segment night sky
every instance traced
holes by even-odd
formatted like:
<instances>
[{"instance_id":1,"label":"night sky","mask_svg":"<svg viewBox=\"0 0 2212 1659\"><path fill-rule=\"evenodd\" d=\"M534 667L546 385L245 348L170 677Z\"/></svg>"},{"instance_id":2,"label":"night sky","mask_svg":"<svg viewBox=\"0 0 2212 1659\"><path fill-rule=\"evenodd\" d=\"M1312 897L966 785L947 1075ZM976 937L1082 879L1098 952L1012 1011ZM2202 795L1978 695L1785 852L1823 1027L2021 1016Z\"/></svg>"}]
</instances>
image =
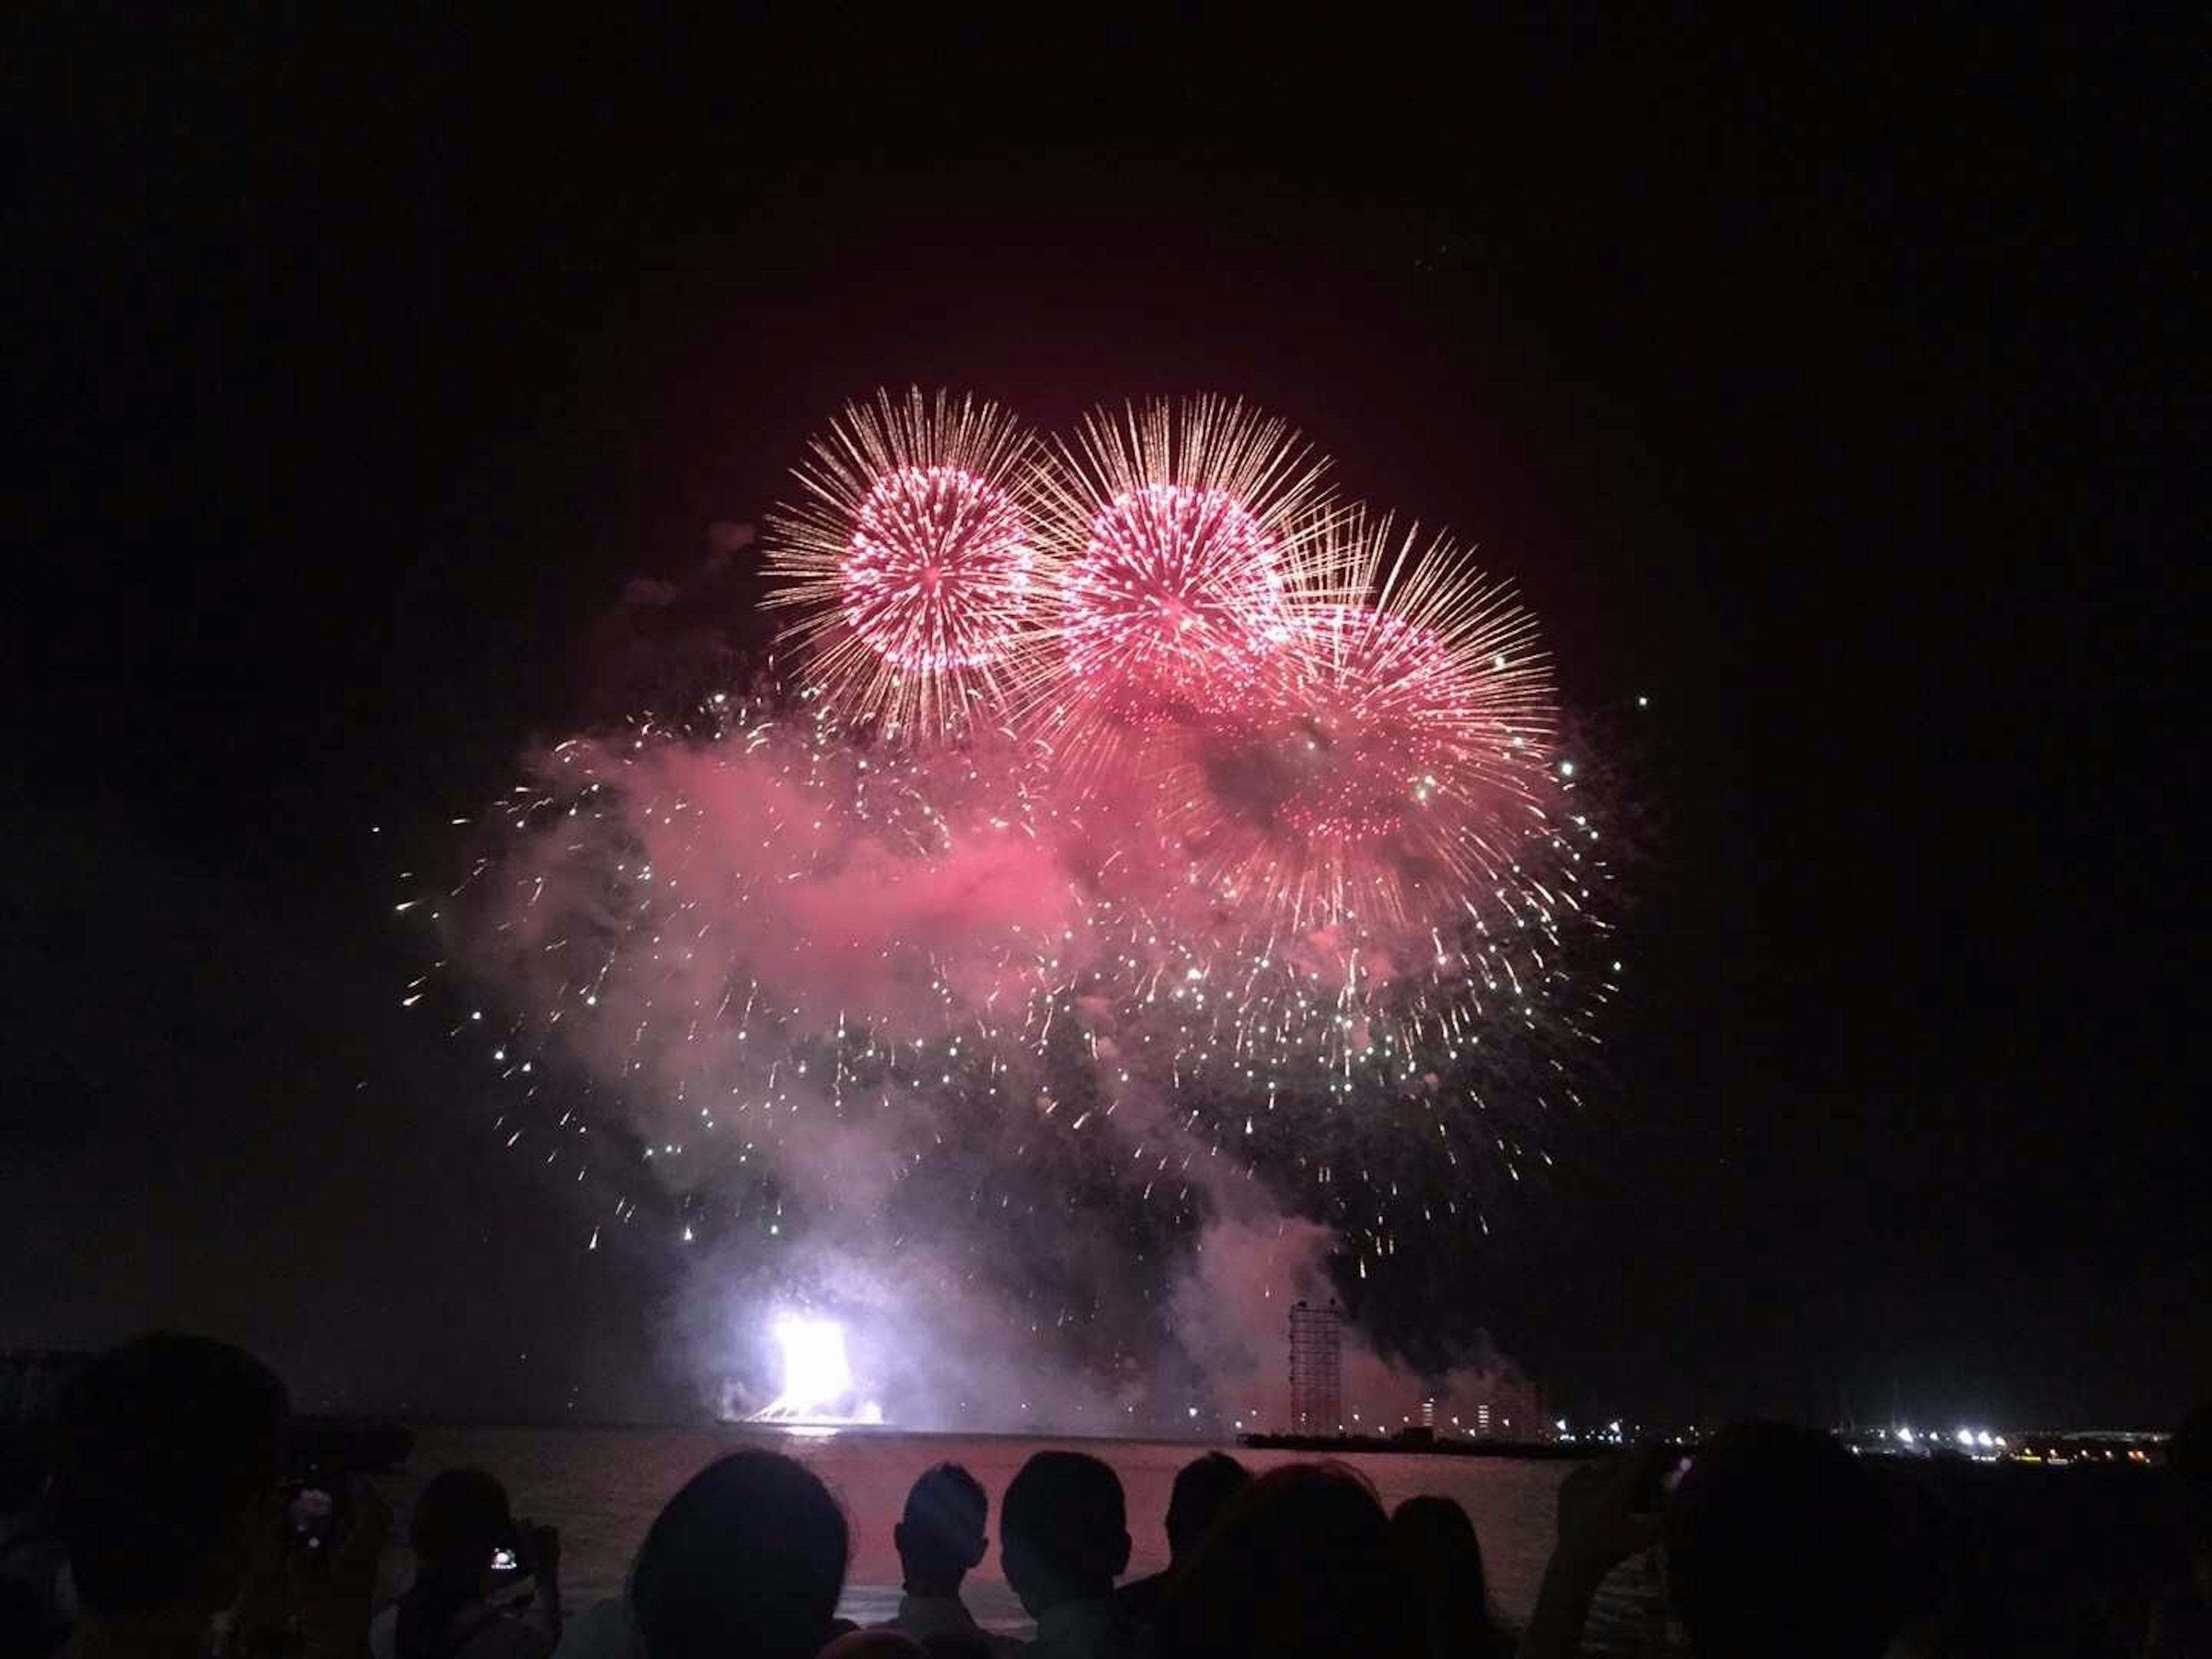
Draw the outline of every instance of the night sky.
<instances>
[{"instance_id":1,"label":"night sky","mask_svg":"<svg viewBox=\"0 0 2212 1659\"><path fill-rule=\"evenodd\" d=\"M684 1403L654 1358L667 1267L644 1250L585 1253L573 1194L502 1150L477 1085L398 997L420 951L390 915L396 872L450 856L448 824L507 783L524 747L603 708L638 665L606 623L632 576L686 577L715 523L757 520L823 417L880 383L973 388L1053 428L1102 399L1219 389L1284 414L1337 460L1340 485L1478 541L1542 616L1569 700L1607 735L1632 842L1626 980L1586 1120L1562 1130L1558 1165L1478 1246L1437 1237L1433 1274L1566 1409L1680 1420L1749 1412L2081 1425L2169 1423L2212 1382L2212 1214L2200 1102L2203 345L2183 304L2205 270L2201 187L2181 158L2200 36L1884 27L1857 36L1510 33L1472 40L1127 37L882 40L435 32L64 8L33 14L12 41L9 489L19 714L5 781L0 1343L88 1345L159 1322L224 1334L270 1356L307 1402L495 1414L653 1415ZM741 583L699 625L744 632Z\"/></svg>"}]
</instances>

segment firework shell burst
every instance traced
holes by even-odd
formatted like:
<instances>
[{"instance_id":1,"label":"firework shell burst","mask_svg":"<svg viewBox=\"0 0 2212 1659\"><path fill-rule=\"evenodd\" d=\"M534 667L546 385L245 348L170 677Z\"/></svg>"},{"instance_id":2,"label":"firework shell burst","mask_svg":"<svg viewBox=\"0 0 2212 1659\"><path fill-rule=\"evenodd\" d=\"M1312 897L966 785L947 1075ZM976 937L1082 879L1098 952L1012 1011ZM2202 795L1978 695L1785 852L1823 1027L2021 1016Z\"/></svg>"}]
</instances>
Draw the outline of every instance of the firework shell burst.
<instances>
[{"instance_id":1,"label":"firework shell burst","mask_svg":"<svg viewBox=\"0 0 2212 1659\"><path fill-rule=\"evenodd\" d=\"M1039 493L1060 559L1055 611L1064 675L1045 690L1042 725L1047 738L1070 763L1109 757L1124 738L1236 706L1290 634L1292 606L1311 580L1306 543L1325 524L1325 464L1285 424L1233 401L1201 397L1092 412L1040 476Z\"/></svg>"},{"instance_id":2,"label":"firework shell burst","mask_svg":"<svg viewBox=\"0 0 2212 1659\"><path fill-rule=\"evenodd\" d=\"M1001 709L1046 642L1044 604L1054 586L1051 550L1038 536L1033 501L1035 442L1013 416L991 404L939 392L932 399L913 388L902 401L882 391L873 404L854 402L811 444L811 460L793 471L804 495L771 518L767 568L780 581L768 602L799 613L785 632L811 655L811 675L836 719L927 740L958 734Z\"/></svg>"},{"instance_id":3,"label":"firework shell burst","mask_svg":"<svg viewBox=\"0 0 2212 1659\"><path fill-rule=\"evenodd\" d=\"M1555 708L1534 617L1447 540L1422 546L1418 533L1358 511L1335 516L1309 538L1320 594L1293 608L1285 641L1266 659L1237 703L1194 723L1182 764L1187 775L1165 788L1180 852L1242 913L1279 933L1360 923L1422 930L1510 885L1527 846L1553 834L1547 806L1560 792L1554 765Z\"/></svg>"}]
</instances>

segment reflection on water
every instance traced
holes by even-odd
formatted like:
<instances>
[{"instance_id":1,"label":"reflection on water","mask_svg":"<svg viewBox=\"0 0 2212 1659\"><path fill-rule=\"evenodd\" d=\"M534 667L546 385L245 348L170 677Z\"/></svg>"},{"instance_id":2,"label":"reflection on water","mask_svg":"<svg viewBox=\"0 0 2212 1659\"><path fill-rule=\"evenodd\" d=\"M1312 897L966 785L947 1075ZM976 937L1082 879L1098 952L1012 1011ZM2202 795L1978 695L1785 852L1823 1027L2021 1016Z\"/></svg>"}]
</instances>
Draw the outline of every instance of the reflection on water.
<instances>
[{"instance_id":1,"label":"reflection on water","mask_svg":"<svg viewBox=\"0 0 2212 1659\"><path fill-rule=\"evenodd\" d=\"M1073 1444L1102 1457L1115 1468L1128 1496L1133 1577L1161 1569L1168 1559L1163 1522L1174 1473L1206 1448L1191 1443L1050 1441L1014 1437L910 1434L863 1426L813 1424L631 1430L422 1429L410 1462L386 1483L400 1516L394 1536L404 1537L406 1513L424 1480L441 1468L467 1464L489 1469L507 1484L518 1514L562 1529L564 1598L572 1610L620 1592L633 1555L660 1505L697 1469L725 1450L769 1444L807 1463L842 1499L852 1522L854 1551L842 1612L864 1624L891 1616L901 1575L890 1534L915 1477L945 1460L961 1462L984 1484L994 1506L1009 1480L1030 1453L1044 1444ZM1425 1492L1455 1498L1474 1519L1498 1610L1517 1623L1529 1612L1553 1535L1556 1491L1570 1464L1390 1453L1344 1457L1374 1485L1386 1507ZM1662 1634L1651 1574L1639 1563L1616 1575L1601 1607L1603 1643L1611 1651L1644 1650ZM967 1601L979 1620L999 1629L1024 1632L1028 1621L999 1573L995 1544L968 1583ZM1255 1471L1300 1460L1297 1453L1231 1450ZM404 1588L409 1569L404 1550L386 1563L386 1593Z\"/></svg>"}]
</instances>

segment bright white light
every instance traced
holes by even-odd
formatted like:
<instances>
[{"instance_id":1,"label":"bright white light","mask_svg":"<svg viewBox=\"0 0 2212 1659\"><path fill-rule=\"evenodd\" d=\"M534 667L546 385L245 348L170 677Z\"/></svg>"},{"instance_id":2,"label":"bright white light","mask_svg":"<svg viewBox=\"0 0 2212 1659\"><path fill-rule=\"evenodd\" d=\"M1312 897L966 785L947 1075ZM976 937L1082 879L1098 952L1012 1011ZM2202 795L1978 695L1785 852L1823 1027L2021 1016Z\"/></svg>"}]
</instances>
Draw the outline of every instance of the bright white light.
<instances>
[{"instance_id":1,"label":"bright white light","mask_svg":"<svg viewBox=\"0 0 2212 1659\"><path fill-rule=\"evenodd\" d=\"M1901 1426L1897 1431L1898 1437L1902 1441L1909 1443L1913 1441L1915 1437L1914 1431L1908 1426Z\"/></svg>"},{"instance_id":2,"label":"bright white light","mask_svg":"<svg viewBox=\"0 0 2212 1659\"><path fill-rule=\"evenodd\" d=\"M1956 1439L1960 1445L1972 1446L1974 1443L1974 1437L1972 1431L1965 1428L1961 1428L1956 1431Z\"/></svg>"},{"instance_id":3,"label":"bright white light","mask_svg":"<svg viewBox=\"0 0 2212 1659\"><path fill-rule=\"evenodd\" d=\"M1981 1447L1987 1448L1991 1447L1995 1443L1992 1435L1988 1430L1979 1431L1975 1437Z\"/></svg>"},{"instance_id":4,"label":"bright white light","mask_svg":"<svg viewBox=\"0 0 2212 1659\"><path fill-rule=\"evenodd\" d=\"M802 1418L834 1413L854 1389L842 1328L832 1320L786 1314L778 1317L772 1328L781 1354L783 1382L781 1395L762 1415L772 1417Z\"/></svg>"}]
</instances>

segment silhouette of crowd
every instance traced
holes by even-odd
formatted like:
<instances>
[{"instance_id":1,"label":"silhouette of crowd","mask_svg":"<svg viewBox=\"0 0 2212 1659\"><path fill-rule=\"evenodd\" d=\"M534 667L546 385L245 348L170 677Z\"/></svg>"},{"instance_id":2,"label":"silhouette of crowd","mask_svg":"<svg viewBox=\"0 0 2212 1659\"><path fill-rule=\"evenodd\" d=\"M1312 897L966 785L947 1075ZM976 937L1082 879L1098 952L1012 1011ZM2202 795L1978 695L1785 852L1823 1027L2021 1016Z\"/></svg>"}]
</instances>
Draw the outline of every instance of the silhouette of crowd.
<instances>
[{"instance_id":1,"label":"silhouette of crowd","mask_svg":"<svg viewBox=\"0 0 2212 1659\"><path fill-rule=\"evenodd\" d=\"M501 1481L483 1470L448 1469L428 1482L412 1511L413 1583L385 1608L372 1606L392 1512L367 1485L310 1490L284 1478L288 1399L282 1381L247 1353L204 1339L161 1334L100 1356L66 1389L40 1468L8 1462L0 1557L0 1659L869 1659L869 1656L1060 1659L1375 1655L1385 1659L1563 1656L1582 1651L1599 1585L1622 1563L1657 1552L1674 1650L1711 1659L2079 1651L2153 1659L2212 1652L2212 1417L2201 1411L2173 1437L2167 1468L2172 1569L2137 1601L2091 1629L2029 1629L1989 1615L1959 1580L1932 1571L1954 1520L1922 1490L1887 1480L1825 1433L1778 1424L1739 1425L1684 1450L1657 1447L1573 1470L1559 1486L1556 1544L1526 1628L1509 1632L1494 1612L1474 1524L1452 1499L1417 1496L1389 1513L1363 1475L1340 1462L1298 1462L1255 1474L1222 1452L1199 1456L1176 1476L1165 1519L1170 1560L1164 1571L1125 1583L1132 1547L1122 1483L1107 1461L1072 1449L1036 1452L1000 1495L996 1539L1000 1571L1035 1625L1027 1642L983 1627L963 1597L993 1542L990 1494L957 1463L933 1467L915 1481L892 1534L904 1582L895 1617L868 1630L839 1619L853 1540L845 1510L805 1463L768 1449L734 1450L696 1472L650 1524L622 1594L563 1620L558 1531L516 1519Z\"/></svg>"}]
</instances>

